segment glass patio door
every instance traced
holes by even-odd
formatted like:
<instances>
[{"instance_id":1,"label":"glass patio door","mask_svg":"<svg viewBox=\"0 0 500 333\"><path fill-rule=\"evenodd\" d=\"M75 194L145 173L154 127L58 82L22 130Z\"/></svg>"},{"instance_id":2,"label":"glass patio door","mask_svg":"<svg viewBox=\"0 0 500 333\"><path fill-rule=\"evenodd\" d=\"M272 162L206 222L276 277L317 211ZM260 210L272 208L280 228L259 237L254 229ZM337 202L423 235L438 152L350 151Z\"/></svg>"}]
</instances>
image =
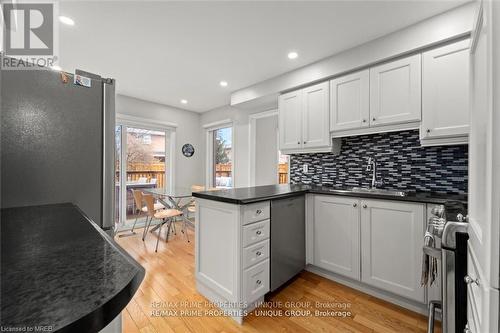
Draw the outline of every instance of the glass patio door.
<instances>
[{"instance_id":1,"label":"glass patio door","mask_svg":"<svg viewBox=\"0 0 500 333\"><path fill-rule=\"evenodd\" d=\"M115 193L116 199L116 213L117 217L116 222L120 224L120 230L132 224L140 212L141 207L137 207L134 201L133 190L145 190L149 188L160 188L167 187L168 174L167 159L169 131L146 128L139 126L118 125L116 128L116 158L115 162L116 168L116 189ZM138 221L138 226L144 221Z\"/></svg>"}]
</instances>

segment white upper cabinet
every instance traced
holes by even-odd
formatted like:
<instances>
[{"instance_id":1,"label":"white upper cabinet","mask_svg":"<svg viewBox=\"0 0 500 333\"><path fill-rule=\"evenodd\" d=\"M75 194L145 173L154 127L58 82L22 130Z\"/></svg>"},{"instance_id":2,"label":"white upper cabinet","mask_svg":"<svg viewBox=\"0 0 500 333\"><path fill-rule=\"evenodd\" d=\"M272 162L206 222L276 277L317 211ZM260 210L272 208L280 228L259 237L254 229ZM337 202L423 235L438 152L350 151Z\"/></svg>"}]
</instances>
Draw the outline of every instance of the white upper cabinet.
<instances>
[{"instance_id":1,"label":"white upper cabinet","mask_svg":"<svg viewBox=\"0 0 500 333\"><path fill-rule=\"evenodd\" d=\"M303 117L302 128L303 139L302 143L304 149L329 146L330 139L329 130L329 82L324 82L303 89L302 96L303 105L302 112Z\"/></svg>"},{"instance_id":2,"label":"white upper cabinet","mask_svg":"<svg viewBox=\"0 0 500 333\"><path fill-rule=\"evenodd\" d=\"M421 120L421 56L418 54L370 68L370 126L376 126L412 122L417 122Z\"/></svg>"},{"instance_id":3,"label":"white upper cabinet","mask_svg":"<svg viewBox=\"0 0 500 333\"><path fill-rule=\"evenodd\" d=\"M431 50L423 53L423 71L421 139L430 139L463 136L467 136L469 131L469 57L470 39L462 41Z\"/></svg>"},{"instance_id":4,"label":"white upper cabinet","mask_svg":"<svg viewBox=\"0 0 500 333\"><path fill-rule=\"evenodd\" d=\"M329 82L324 82L305 88L284 94L279 97L279 141L280 145L279 149L287 153L296 152L314 152L331 150L329 122Z\"/></svg>"},{"instance_id":5,"label":"white upper cabinet","mask_svg":"<svg viewBox=\"0 0 500 333\"><path fill-rule=\"evenodd\" d=\"M365 70L348 75L330 81L330 96L331 100L330 109L330 129L333 131L339 131L363 128L369 126L369 70Z\"/></svg>"},{"instance_id":6,"label":"white upper cabinet","mask_svg":"<svg viewBox=\"0 0 500 333\"><path fill-rule=\"evenodd\" d=\"M299 90L284 94L279 97L279 141L281 150L292 149L300 149L302 145L302 90Z\"/></svg>"},{"instance_id":7,"label":"white upper cabinet","mask_svg":"<svg viewBox=\"0 0 500 333\"><path fill-rule=\"evenodd\" d=\"M424 204L398 202L382 200L361 200L361 225L362 281L371 285L422 303L425 299L425 289L420 286L422 252L424 229Z\"/></svg>"}]
</instances>

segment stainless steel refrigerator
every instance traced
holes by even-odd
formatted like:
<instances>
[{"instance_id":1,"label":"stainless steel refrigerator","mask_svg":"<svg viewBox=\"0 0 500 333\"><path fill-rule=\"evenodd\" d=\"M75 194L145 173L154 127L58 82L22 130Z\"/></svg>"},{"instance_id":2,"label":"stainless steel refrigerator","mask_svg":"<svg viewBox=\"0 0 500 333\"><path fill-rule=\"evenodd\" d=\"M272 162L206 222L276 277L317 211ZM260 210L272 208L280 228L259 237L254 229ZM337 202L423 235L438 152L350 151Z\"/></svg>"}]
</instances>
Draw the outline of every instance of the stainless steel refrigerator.
<instances>
[{"instance_id":1,"label":"stainless steel refrigerator","mask_svg":"<svg viewBox=\"0 0 500 333\"><path fill-rule=\"evenodd\" d=\"M76 205L103 229L112 231L114 223L114 176L115 82L90 73L79 71L75 72L90 79L90 86L77 85L74 81L74 75L46 69L47 70L2 70L0 75L1 87L1 208L70 202Z\"/></svg>"}]
</instances>

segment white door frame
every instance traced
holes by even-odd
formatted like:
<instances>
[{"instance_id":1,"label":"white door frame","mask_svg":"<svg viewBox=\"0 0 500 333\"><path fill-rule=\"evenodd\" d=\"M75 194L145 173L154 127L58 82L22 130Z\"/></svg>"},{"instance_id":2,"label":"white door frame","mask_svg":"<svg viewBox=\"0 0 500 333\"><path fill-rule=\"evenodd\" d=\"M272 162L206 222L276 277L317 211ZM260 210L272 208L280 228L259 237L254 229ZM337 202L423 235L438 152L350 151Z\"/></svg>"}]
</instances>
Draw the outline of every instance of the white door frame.
<instances>
[{"instance_id":1,"label":"white door frame","mask_svg":"<svg viewBox=\"0 0 500 333\"><path fill-rule=\"evenodd\" d=\"M236 187L235 176L235 163L236 159L235 140L235 130L233 120L229 119L224 119L222 120L206 124L201 127L205 130L206 146L206 153L205 164L206 162L205 186L207 189L211 187L215 187L215 184L212 184L213 174L213 131L223 128L231 127L232 131L231 130L232 160L231 168L232 184L232 188Z\"/></svg>"},{"instance_id":2,"label":"white door frame","mask_svg":"<svg viewBox=\"0 0 500 333\"><path fill-rule=\"evenodd\" d=\"M278 116L278 110L276 109L266 111L252 114L249 115L249 163L250 167L249 178L249 186L255 186L256 180L256 123L258 119L266 118L269 117ZM278 159L279 153L277 153L276 170L275 172L277 181L277 184L279 180L279 176L278 172L279 170L278 163ZM279 151L279 144L278 146L277 146Z\"/></svg>"},{"instance_id":3,"label":"white door frame","mask_svg":"<svg viewBox=\"0 0 500 333\"><path fill-rule=\"evenodd\" d=\"M176 160L175 156L176 138L176 129L178 125L174 123L139 117L132 116L121 114L116 114L116 126L122 126L121 133L120 180L120 193L121 197L120 208L120 224L124 225L126 221L126 186L122 186L127 182L126 171L126 153L127 149L126 130L124 132L124 128L131 127L165 132L165 148L166 158L165 163L167 163L165 178L168 190L175 188L175 168Z\"/></svg>"}]
</instances>

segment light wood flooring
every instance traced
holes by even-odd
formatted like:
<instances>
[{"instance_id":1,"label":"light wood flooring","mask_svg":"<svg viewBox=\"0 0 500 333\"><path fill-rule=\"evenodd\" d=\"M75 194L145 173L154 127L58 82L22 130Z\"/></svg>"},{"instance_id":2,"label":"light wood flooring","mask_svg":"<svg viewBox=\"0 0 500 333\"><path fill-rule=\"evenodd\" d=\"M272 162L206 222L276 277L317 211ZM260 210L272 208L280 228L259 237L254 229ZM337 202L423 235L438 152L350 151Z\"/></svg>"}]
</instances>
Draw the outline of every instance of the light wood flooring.
<instances>
[{"instance_id":1,"label":"light wood flooring","mask_svg":"<svg viewBox=\"0 0 500 333\"><path fill-rule=\"evenodd\" d=\"M181 306L179 302L206 302L205 298L196 292L194 272L194 235L191 229L188 234L191 242L187 242L185 236L181 234L179 224L177 235L172 235L166 244L164 233L159 245L158 253L154 252L156 234L149 233L144 243L141 239L142 229L138 229L136 235L130 237L116 238L117 242L146 269L146 275L139 289L123 313L123 333L202 332L381 332L426 332L427 319L423 316L308 272L303 272L291 283L270 297L270 301L279 302L302 302L291 307L282 307L282 310L308 310L303 302L312 302L312 312L316 309L315 302L326 302L350 305L350 317L318 317L314 316L296 317L271 317L251 315L245 319L243 325L239 325L230 318L204 316L200 317L178 316L168 310L185 310L187 306ZM159 316L154 302L162 302L160 310L164 310ZM204 305L202 309L210 309Z\"/></svg>"}]
</instances>

